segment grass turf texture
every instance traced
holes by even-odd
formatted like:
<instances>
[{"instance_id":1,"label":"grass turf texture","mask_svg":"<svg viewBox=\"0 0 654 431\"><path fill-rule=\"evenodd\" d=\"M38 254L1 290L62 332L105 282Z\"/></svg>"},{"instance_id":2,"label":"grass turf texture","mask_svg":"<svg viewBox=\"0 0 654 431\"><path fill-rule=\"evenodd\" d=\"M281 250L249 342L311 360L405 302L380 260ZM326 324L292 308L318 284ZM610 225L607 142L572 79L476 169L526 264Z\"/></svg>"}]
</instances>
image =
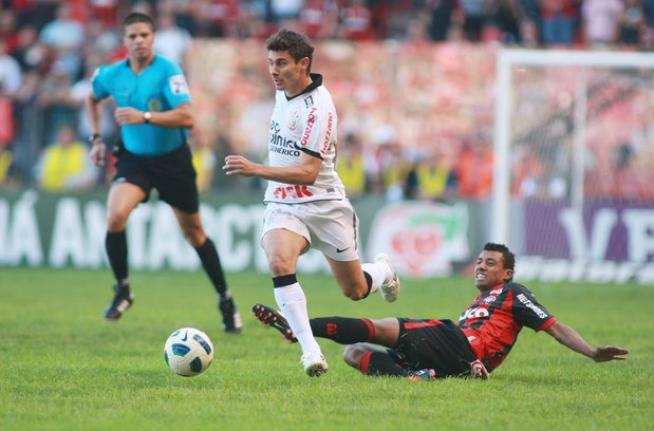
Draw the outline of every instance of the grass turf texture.
<instances>
[{"instance_id":1,"label":"grass turf texture","mask_svg":"<svg viewBox=\"0 0 654 431\"><path fill-rule=\"evenodd\" d=\"M270 277L249 273L229 274L229 280L245 323L242 336L227 336L221 331L214 296L204 273L157 272L133 274L131 278L136 298L135 306L117 323L103 322L101 315L111 296L109 271L96 271L1 268L0 273L0 430L153 430L157 429L294 430L434 430L438 429L597 430L651 429L654 419L653 387L654 323L651 312L654 301L653 286L564 284L556 285L533 284L529 286L543 304L562 321L575 327L591 344L614 343L632 350L628 361L597 364L557 344L550 336L524 329L509 358L488 381L453 379L428 383L388 378L369 378L346 366L341 359L343 347L325 339L320 342L331 366L328 375L312 380L301 372L299 346L286 343L278 333L255 322L249 307L257 301L274 305ZM301 276L312 316L333 315L379 317L394 316L456 318L476 293L471 281L461 278L404 282L402 296L396 303L387 304L377 295L357 304L346 299L328 276ZM191 378L178 377L167 370L162 353L164 341L174 329L191 325L207 332L216 347L214 362L205 374Z\"/></svg>"}]
</instances>

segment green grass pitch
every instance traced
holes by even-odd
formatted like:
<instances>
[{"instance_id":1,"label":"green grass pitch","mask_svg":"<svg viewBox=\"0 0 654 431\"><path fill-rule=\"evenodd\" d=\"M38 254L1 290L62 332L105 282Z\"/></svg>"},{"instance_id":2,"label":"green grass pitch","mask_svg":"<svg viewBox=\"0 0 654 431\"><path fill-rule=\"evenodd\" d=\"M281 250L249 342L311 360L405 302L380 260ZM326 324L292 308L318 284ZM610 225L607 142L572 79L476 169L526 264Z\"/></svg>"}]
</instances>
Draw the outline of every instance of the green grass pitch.
<instances>
[{"instance_id":1,"label":"green grass pitch","mask_svg":"<svg viewBox=\"0 0 654 431\"><path fill-rule=\"evenodd\" d=\"M229 281L244 319L244 334L230 337L221 332L213 291L202 272L137 272L130 277L136 297L135 305L117 324L102 321L102 312L110 297L110 271L97 271L0 268L0 430L250 430L450 430L473 429L506 430L642 430L654 427L654 287L633 285L529 284L539 300L562 321L576 328L591 344L615 343L631 350L628 361L597 364L558 345L550 336L524 329L511 355L488 381L453 379L428 383L389 378L367 378L344 364L341 358L343 347L328 340L320 341L330 365L330 372L316 380L305 377L299 364L300 348L285 342L275 331L257 324L249 310L254 302L274 303L270 279L267 275L250 273L229 274ZM347 300L328 276L301 276L312 316L333 315L377 317L398 316L456 319L476 293L471 280L460 278L418 281L405 279L401 298L391 305L376 296L358 303ZM161 351L167 335L182 325L202 329L212 338L216 353L213 364L204 375L187 379L168 372Z\"/></svg>"}]
</instances>

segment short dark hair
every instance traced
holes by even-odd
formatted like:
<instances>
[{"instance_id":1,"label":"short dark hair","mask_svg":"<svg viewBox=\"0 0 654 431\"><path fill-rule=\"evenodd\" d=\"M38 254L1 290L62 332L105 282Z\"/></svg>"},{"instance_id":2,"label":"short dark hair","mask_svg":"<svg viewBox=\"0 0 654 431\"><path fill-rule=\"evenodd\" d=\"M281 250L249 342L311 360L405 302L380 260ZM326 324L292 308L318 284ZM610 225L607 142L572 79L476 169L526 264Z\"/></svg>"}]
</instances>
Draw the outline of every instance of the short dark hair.
<instances>
[{"instance_id":1,"label":"short dark hair","mask_svg":"<svg viewBox=\"0 0 654 431\"><path fill-rule=\"evenodd\" d=\"M513 271L515 270L515 257L513 253L509 249L506 245L502 244L494 243L489 242L484 245L483 250L501 252L503 259L503 265L504 269L509 269Z\"/></svg>"},{"instance_id":2,"label":"short dark hair","mask_svg":"<svg viewBox=\"0 0 654 431\"><path fill-rule=\"evenodd\" d=\"M122 22L122 29L124 33L126 27L132 24L137 23L145 23L149 25L154 32L155 30L155 24L153 19L148 15L143 13L137 12L132 12L125 17Z\"/></svg>"},{"instance_id":3,"label":"short dark hair","mask_svg":"<svg viewBox=\"0 0 654 431\"><path fill-rule=\"evenodd\" d=\"M275 34L269 37L266 41L266 47L268 51L273 51L278 52L283 51L287 51L292 58L297 62L306 57L309 58L309 62L308 71L310 71L313 57L314 47L308 37L303 34L286 29L281 29Z\"/></svg>"}]
</instances>

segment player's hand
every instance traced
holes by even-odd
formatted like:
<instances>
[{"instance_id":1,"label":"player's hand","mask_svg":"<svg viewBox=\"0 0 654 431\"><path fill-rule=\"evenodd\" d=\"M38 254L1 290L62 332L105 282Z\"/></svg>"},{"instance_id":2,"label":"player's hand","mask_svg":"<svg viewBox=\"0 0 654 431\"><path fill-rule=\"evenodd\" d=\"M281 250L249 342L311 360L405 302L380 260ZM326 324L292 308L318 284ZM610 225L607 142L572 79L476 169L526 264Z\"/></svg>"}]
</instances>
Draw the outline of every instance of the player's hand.
<instances>
[{"instance_id":1,"label":"player's hand","mask_svg":"<svg viewBox=\"0 0 654 431\"><path fill-rule=\"evenodd\" d=\"M256 175L256 170L257 164L249 160L242 156L236 155L229 155L225 157L225 162L223 168L222 168L226 175L235 175L252 176Z\"/></svg>"},{"instance_id":2,"label":"player's hand","mask_svg":"<svg viewBox=\"0 0 654 431\"><path fill-rule=\"evenodd\" d=\"M484 380L488 379L490 377L490 373L487 370L482 362L478 359L470 363L470 373L473 378L480 378Z\"/></svg>"},{"instance_id":3,"label":"player's hand","mask_svg":"<svg viewBox=\"0 0 654 431\"><path fill-rule=\"evenodd\" d=\"M117 108L114 113L115 121L120 125L136 124L140 124L144 123L144 114L143 112L130 107L125 107L123 108Z\"/></svg>"},{"instance_id":4,"label":"player's hand","mask_svg":"<svg viewBox=\"0 0 654 431\"><path fill-rule=\"evenodd\" d=\"M592 358L596 362L604 362L614 360L622 360L626 359L625 356L629 353L628 350L620 348L621 347L610 345L606 345L597 347L594 352Z\"/></svg>"},{"instance_id":5,"label":"player's hand","mask_svg":"<svg viewBox=\"0 0 654 431\"><path fill-rule=\"evenodd\" d=\"M90 151L90 158L93 163L97 166L104 166L106 158L106 147L104 143L101 138L96 138L93 142L92 147Z\"/></svg>"}]
</instances>

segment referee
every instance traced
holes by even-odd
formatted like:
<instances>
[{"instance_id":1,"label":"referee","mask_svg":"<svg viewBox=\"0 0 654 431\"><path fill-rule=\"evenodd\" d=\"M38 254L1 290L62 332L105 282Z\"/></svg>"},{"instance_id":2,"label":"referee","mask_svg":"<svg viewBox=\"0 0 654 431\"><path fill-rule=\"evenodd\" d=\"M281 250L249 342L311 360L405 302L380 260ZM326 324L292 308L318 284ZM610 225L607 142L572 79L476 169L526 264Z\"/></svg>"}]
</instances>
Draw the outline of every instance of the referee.
<instances>
[{"instance_id":1,"label":"referee","mask_svg":"<svg viewBox=\"0 0 654 431\"><path fill-rule=\"evenodd\" d=\"M106 157L106 148L99 133L100 127L99 105L103 99L111 96L116 103L115 118L121 129L122 145L118 148L116 171L107 200L107 232L105 244L107 255L116 280L113 299L103 315L106 320L117 320L133 304L134 298L129 286L126 229L130 214L140 202L146 202L153 188L157 189L160 198L171 206L186 239L195 249L219 297L219 308L222 314L224 329L227 333L241 333L241 320L227 286L218 254L214 244L205 234L199 214L199 202L196 178L186 137L186 130L193 127L194 122L188 85L179 66L167 59L153 53L155 27L152 18L142 13L131 13L122 22L123 42L128 51L127 59L98 68L92 79L92 90L87 99L87 104L92 134L90 138L92 145L90 156L95 165L104 165Z\"/></svg>"}]
</instances>

